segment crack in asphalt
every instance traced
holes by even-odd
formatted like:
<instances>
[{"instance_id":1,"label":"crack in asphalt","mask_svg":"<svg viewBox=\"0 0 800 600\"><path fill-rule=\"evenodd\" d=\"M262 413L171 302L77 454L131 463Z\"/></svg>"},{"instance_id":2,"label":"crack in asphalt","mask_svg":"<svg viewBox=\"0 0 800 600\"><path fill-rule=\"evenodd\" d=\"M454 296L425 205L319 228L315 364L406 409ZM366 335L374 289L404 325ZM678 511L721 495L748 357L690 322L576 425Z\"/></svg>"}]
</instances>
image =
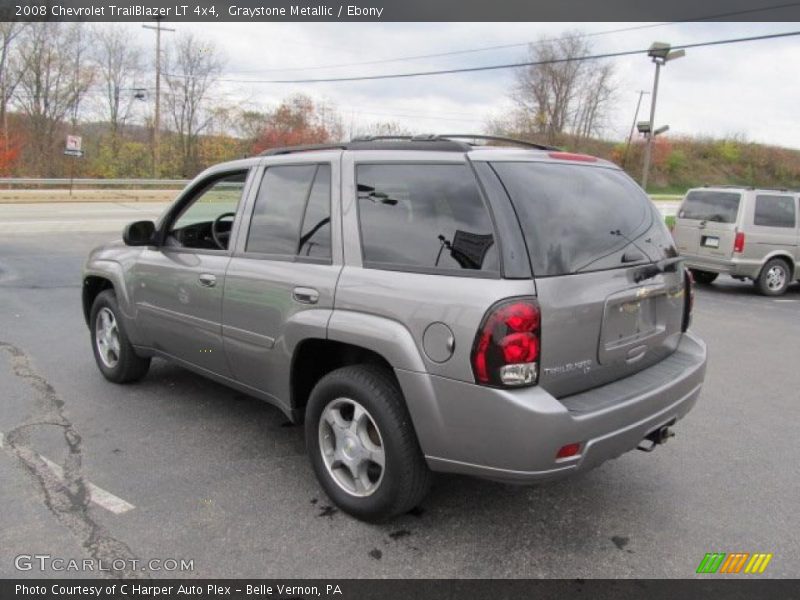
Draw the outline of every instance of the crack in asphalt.
<instances>
[{"instance_id":1,"label":"crack in asphalt","mask_svg":"<svg viewBox=\"0 0 800 600\"><path fill-rule=\"evenodd\" d=\"M109 576L120 578L147 578L146 573L132 569L136 556L125 543L115 538L101 525L94 521L89 512L90 496L87 482L82 473L82 439L64 413L65 404L50 383L34 369L27 354L15 345L0 340L0 347L10 358L10 366L15 376L25 381L35 392L35 407L37 416L5 433L6 446L38 485L45 506L78 540L91 557L104 565L125 564L125 568L101 572ZM60 481L38 454L25 445L31 429L43 426L56 426L62 429L67 448L66 458L62 466L64 481Z\"/></svg>"}]
</instances>

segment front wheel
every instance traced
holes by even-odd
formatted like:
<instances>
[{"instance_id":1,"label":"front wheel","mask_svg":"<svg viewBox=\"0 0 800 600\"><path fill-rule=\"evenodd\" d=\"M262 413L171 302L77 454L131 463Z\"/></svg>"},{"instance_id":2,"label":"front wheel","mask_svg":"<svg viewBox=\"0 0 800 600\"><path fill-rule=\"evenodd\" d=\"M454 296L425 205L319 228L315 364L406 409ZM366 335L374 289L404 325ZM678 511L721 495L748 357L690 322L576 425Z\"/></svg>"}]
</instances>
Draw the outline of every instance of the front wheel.
<instances>
[{"instance_id":1,"label":"front wheel","mask_svg":"<svg viewBox=\"0 0 800 600\"><path fill-rule=\"evenodd\" d=\"M690 269L695 281L700 284L710 284L718 278L718 273L706 271L695 269Z\"/></svg>"},{"instance_id":2,"label":"front wheel","mask_svg":"<svg viewBox=\"0 0 800 600\"><path fill-rule=\"evenodd\" d=\"M763 267L759 276L755 282L756 286L760 293L769 296L775 296L782 295L787 289L791 279L789 266L785 260L776 258L769 261Z\"/></svg>"},{"instance_id":3,"label":"front wheel","mask_svg":"<svg viewBox=\"0 0 800 600\"><path fill-rule=\"evenodd\" d=\"M305 428L307 448L312 465L321 484L330 498L344 511L364 521L380 521L411 510L422 500L430 487L431 475L420 449L412 423L401 392L391 374L381 367L363 365L343 367L324 376L312 391L306 410Z\"/></svg>"},{"instance_id":4,"label":"front wheel","mask_svg":"<svg viewBox=\"0 0 800 600\"><path fill-rule=\"evenodd\" d=\"M90 317L91 340L95 358L98 367L105 378L116 383L125 383L141 379L148 371L150 364L150 358L138 356L128 338L120 318L120 312L114 292L106 289L97 296L92 306Z\"/></svg>"}]
</instances>

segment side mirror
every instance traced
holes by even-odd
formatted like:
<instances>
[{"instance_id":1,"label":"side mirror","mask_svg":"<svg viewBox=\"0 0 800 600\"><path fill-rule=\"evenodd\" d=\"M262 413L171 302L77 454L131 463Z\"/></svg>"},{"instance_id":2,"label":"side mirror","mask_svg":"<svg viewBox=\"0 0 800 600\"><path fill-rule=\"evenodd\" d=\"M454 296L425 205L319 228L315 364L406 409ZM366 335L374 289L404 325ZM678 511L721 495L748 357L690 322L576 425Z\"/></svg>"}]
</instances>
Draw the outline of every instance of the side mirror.
<instances>
[{"instance_id":1,"label":"side mirror","mask_svg":"<svg viewBox=\"0 0 800 600\"><path fill-rule=\"evenodd\" d=\"M153 243L155 231L155 224L151 221L137 221L127 225L124 229L122 237L125 244L129 246L147 246Z\"/></svg>"}]
</instances>

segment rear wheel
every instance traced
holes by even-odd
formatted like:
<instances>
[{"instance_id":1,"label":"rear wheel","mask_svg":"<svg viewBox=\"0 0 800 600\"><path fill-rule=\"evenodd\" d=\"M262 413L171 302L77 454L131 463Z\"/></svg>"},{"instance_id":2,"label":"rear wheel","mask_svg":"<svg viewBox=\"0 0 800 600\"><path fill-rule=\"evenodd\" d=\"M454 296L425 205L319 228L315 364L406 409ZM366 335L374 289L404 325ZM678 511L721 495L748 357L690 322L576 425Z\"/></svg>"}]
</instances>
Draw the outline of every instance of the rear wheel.
<instances>
[{"instance_id":1,"label":"rear wheel","mask_svg":"<svg viewBox=\"0 0 800 600\"><path fill-rule=\"evenodd\" d=\"M312 465L319 480L329 497L345 512L365 521L380 521L405 512L415 507L426 494L430 486L431 476L421 451L401 392L391 374L380 366L346 366L328 374L319 381L312 392L306 408L305 430L307 447Z\"/></svg>"},{"instance_id":2,"label":"rear wheel","mask_svg":"<svg viewBox=\"0 0 800 600\"><path fill-rule=\"evenodd\" d=\"M691 271L695 281L700 284L711 284L718 277L718 273L706 271L695 269L691 269Z\"/></svg>"},{"instance_id":3,"label":"rear wheel","mask_svg":"<svg viewBox=\"0 0 800 600\"><path fill-rule=\"evenodd\" d=\"M756 279L755 284L760 293L769 296L775 296L782 295L786 290L791 280L790 268L787 262L782 259L777 258L769 261L764 265L758 278Z\"/></svg>"},{"instance_id":4,"label":"rear wheel","mask_svg":"<svg viewBox=\"0 0 800 600\"><path fill-rule=\"evenodd\" d=\"M93 304L90 315L90 325L92 345L97 366L106 379L116 383L125 383L141 379L148 371L150 364L150 358L138 356L129 341L120 317L120 313L115 294L112 290L106 290L98 294Z\"/></svg>"}]
</instances>

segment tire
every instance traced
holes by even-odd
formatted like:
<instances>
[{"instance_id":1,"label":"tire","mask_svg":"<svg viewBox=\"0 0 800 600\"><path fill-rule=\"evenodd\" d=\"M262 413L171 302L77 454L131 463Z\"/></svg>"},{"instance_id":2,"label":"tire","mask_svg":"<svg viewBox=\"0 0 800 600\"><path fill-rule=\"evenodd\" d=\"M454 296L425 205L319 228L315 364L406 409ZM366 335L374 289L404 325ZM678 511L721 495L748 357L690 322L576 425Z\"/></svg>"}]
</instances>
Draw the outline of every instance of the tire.
<instances>
[{"instance_id":1,"label":"tire","mask_svg":"<svg viewBox=\"0 0 800 600\"><path fill-rule=\"evenodd\" d=\"M90 314L90 336L95 359L98 367L105 378L115 383L126 383L138 380L145 376L150 366L151 358L138 356L130 343L120 317L121 313L113 290L103 290L94 300ZM115 333L101 334L101 330L111 330ZM116 337L116 344L109 342Z\"/></svg>"},{"instance_id":2,"label":"tire","mask_svg":"<svg viewBox=\"0 0 800 600\"><path fill-rule=\"evenodd\" d=\"M792 276L789 265L784 259L776 258L768 261L764 266L755 282L756 287L761 294L768 296L778 296L784 294L792 280Z\"/></svg>"},{"instance_id":3,"label":"tire","mask_svg":"<svg viewBox=\"0 0 800 600\"><path fill-rule=\"evenodd\" d=\"M695 269L690 269L694 279L697 283L707 285L712 283L718 277L718 273L706 271Z\"/></svg>"},{"instance_id":4,"label":"tire","mask_svg":"<svg viewBox=\"0 0 800 600\"><path fill-rule=\"evenodd\" d=\"M421 451L401 392L390 372L383 368L369 365L358 365L340 368L324 376L312 390L306 409L305 428L307 450L316 475L328 496L342 510L359 519L371 522L382 521L415 508L428 492L432 477ZM357 460L356 470L366 474L357 482L351 469ZM384 467L364 456L379 457L382 450ZM351 462L350 467L334 458L334 454ZM357 404L364 412L355 424ZM330 419L336 420L338 434L334 429Z\"/></svg>"}]
</instances>

